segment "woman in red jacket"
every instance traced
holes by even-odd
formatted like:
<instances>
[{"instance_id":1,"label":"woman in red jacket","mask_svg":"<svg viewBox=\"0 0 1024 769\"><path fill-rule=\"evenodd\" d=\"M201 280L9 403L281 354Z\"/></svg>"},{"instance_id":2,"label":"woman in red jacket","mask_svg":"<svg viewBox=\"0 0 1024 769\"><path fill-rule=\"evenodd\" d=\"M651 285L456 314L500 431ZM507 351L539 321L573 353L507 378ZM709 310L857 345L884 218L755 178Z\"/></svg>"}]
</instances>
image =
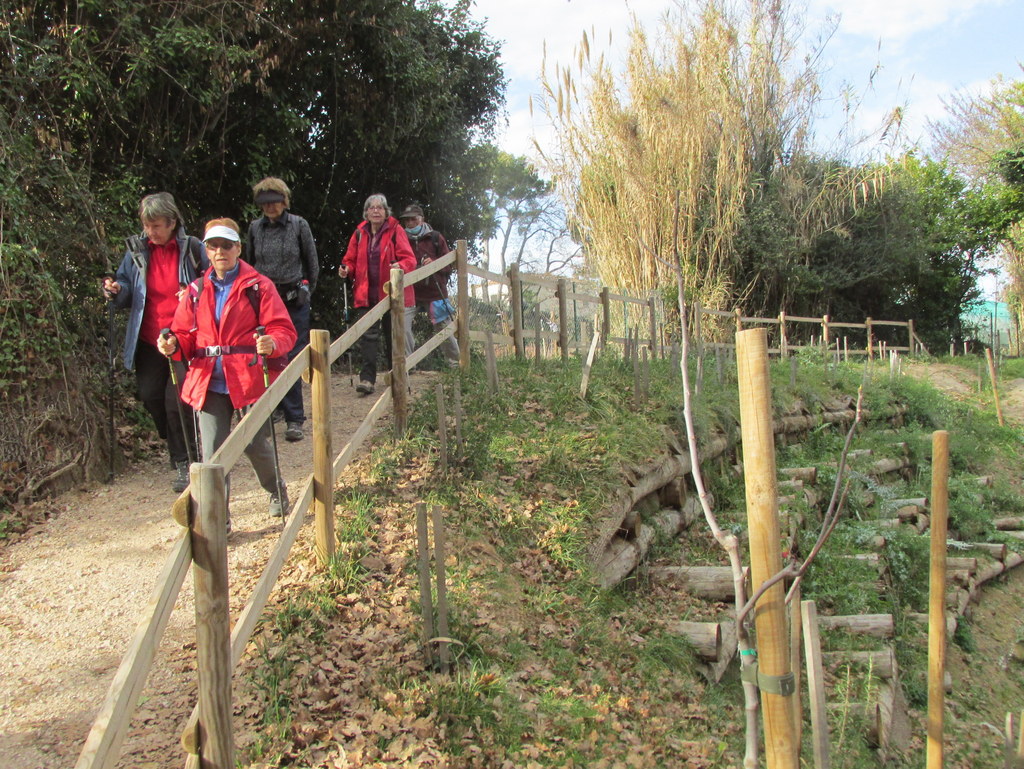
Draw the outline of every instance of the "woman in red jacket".
<instances>
[{"instance_id":1,"label":"woman in red jacket","mask_svg":"<svg viewBox=\"0 0 1024 769\"><path fill-rule=\"evenodd\" d=\"M235 411L243 412L263 394L265 387L260 356L266 356L272 379L286 366L288 353L296 341L296 332L286 308L272 282L240 258L242 251L237 223L227 218L211 220L207 225L204 239L211 265L205 274L192 283L176 309L169 334L161 337L157 346L167 357L179 351L189 365L182 391L182 399L193 407L198 414L203 457L208 460L230 433L232 416ZM280 516L289 508L284 480L276 478L274 453L269 441L271 424L268 419L245 450L261 484L271 495L270 514ZM261 335L256 332L261 325L265 329Z\"/></svg>"},{"instance_id":2,"label":"woman in red jacket","mask_svg":"<svg viewBox=\"0 0 1024 769\"><path fill-rule=\"evenodd\" d=\"M383 298L382 285L388 281L392 266L396 265L406 272L411 272L416 266L415 256L405 231L391 213L384 195L375 194L368 197L364 205L364 221L358 226L351 237L338 272L342 278L353 277L353 297L358 319ZM384 334L385 354L391 366L391 321L389 313L378 323L365 332L360 343L362 362L357 392L365 395L374 392L376 378L378 349L382 332ZM411 336L411 325L415 310L415 294L413 286L407 286L404 291L405 305L405 333Z\"/></svg>"}]
</instances>

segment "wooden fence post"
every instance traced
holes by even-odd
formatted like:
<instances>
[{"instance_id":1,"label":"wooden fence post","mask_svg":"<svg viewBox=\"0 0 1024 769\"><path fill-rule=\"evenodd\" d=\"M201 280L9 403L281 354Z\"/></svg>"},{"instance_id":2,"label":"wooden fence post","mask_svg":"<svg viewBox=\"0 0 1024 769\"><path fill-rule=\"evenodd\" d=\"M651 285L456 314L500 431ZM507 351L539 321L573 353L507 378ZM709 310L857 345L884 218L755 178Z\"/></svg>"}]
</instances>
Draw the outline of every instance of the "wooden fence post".
<instances>
[{"instance_id":1,"label":"wooden fence post","mask_svg":"<svg viewBox=\"0 0 1024 769\"><path fill-rule=\"evenodd\" d=\"M516 357L522 359L525 355L523 317L522 286L518 264L513 263L509 268L508 275L510 282L510 303L513 328L513 336L515 353Z\"/></svg>"},{"instance_id":2,"label":"wooden fence post","mask_svg":"<svg viewBox=\"0 0 1024 769\"><path fill-rule=\"evenodd\" d=\"M803 636L806 660L809 701L811 714L813 751L815 769L830 769L830 753L822 657L815 601L802 601L802 614Z\"/></svg>"},{"instance_id":3,"label":"wooden fence post","mask_svg":"<svg viewBox=\"0 0 1024 769\"><path fill-rule=\"evenodd\" d=\"M994 400L998 422L1000 426L1004 426L1004 421L999 394L998 382L991 349L987 347L985 350L986 358Z\"/></svg>"},{"instance_id":4,"label":"wooden fence post","mask_svg":"<svg viewBox=\"0 0 1024 769\"><path fill-rule=\"evenodd\" d=\"M488 381L489 391L491 395L497 395L498 389L498 376L496 366L496 361L493 337L493 332L489 329L485 330L486 342L485 359Z\"/></svg>"},{"instance_id":5,"label":"wooden fence post","mask_svg":"<svg viewBox=\"0 0 1024 769\"><path fill-rule=\"evenodd\" d=\"M456 332L459 349L460 368L465 371L470 365L468 266L468 254L466 240L460 240L456 242L457 298Z\"/></svg>"},{"instance_id":6,"label":"wooden fence post","mask_svg":"<svg viewBox=\"0 0 1024 769\"><path fill-rule=\"evenodd\" d=\"M440 506L434 505L431 509L434 539L435 573L437 601L437 633L442 640L439 641L439 653L441 672L445 673L449 672L449 650L448 641L449 633L445 556L446 541L443 518L443 512Z\"/></svg>"},{"instance_id":7,"label":"wooden fence post","mask_svg":"<svg viewBox=\"0 0 1024 769\"><path fill-rule=\"evenodd\" d=\"M908 333L908 355L914 357L917 352L917 346L914 319L909 319L907 323Z\"/></svg>"},{"instance_id":8,"label":"wooden fence post","mask_svg":"<svg viewBox=\"0 0 1024 769\"><path fill-rule=\"evenodd\" d=\"M869 317L865 319L867 350L867 358L870 362L874 359L874 340L872 323L872 319Z\"/></svg>"},{"instance_id":9,"label":"wooden fence post","mask_svg":"<svg viewBox=\"0 0 1024 769\"><path fill-rule=\"evenodd\" d=\"M656 305L654 294L648 300L650 324L650 353L653 360L658 357L658 331Z\"/></svg>"},{"instance_id":10,"label":"wooden fence post","mask_svg":"<svg viewBox=\"0 0 1024 769\"><path fill-rule=\"evenodd\" d=\"M405 318L404 273L399 267L392 267L390 275L391 319L391 355L392 359L391 382L395 435L396 439L402 439L407 429L409 405L408 378L405 349Z\"/></svg>"},{"instance_id":11,"label":"wooden fence post","mask_svg":"<svg viewBox=\"0 0 1024 769\"><path fill-rule=\"evenodd\" d=\"M563 361L567 361L568 357L568 322L567 299L567 281L563 278L558 278L556 293L558 300L558 323L559 345L561 349L561 356Z\"/></svg>"},{"instance_id":12,"label":"wooden fence post","mask_svg":"<svg viewBox=\"0 0 1024 769\"><path fill-rule=\"evenodd\" d=\"M827 351L830 347L831 343L830 324L830 316L826 313L822 318L823 344Z\"/></svg>"},{"instance_id":13,"label":"wooden fence post","mask_svg":"<svg viewBox=\"0 0 1024 769\"><path fill-rule=\"evenodd\" d=\"M742 311L738 306L734 311L735 315L736 331L737 334L743 330L742 317Z\"/></svg>"},{"instance_id":14,"label":"wooden fence post","mask_svg":"<svg viewBox=\"0 0 1024 769\"><path fill-rule=\"evenodd\" d=\"M454 384L453 405L455 424L455 435L457 451L459 460L462 461L465 456L465 446L463 438L462 423L463 416L461 386L460 380L456 379Z\"/></svg>"},{"instance_id":15,"label":"wooden fence post","mask_svg":"<svg viewBox=\"0 0 1024 769\"><path fill-rule=\"evenodd\" d=\"M788 337L786 327L786 313L782 310L779 314L780 334L780 356L786 359L789 355Z\"/></svg>"},{"instance_id":16,"label":"wooden fence post","mask_svg":"<svg viewBox=\"0 0 1024 769\"><path fill-rule=\"evenodd\" d=\"M227 501L224 467L217 465L195 463L191 469L191 487L197 511L192 530L192 547L194 568L199 724L199 747L203 769L234 769L234 746L232 732L232 665L231 660L227 549Z\"/></svg>"},{"instance_id":17,"label":"wooden fence post","mask_svg":"<svg viewBox=\"0 0 1024 769\"><path fill-rule=\"evenodd\" d=\"M603 349L607 345L610 334L610 328L611 324L610 289L606 286L601 289L600 295L602 310L601 333L601 345Z\"/></svg>"},{"instance_id":18,"label":"wooden fence post","mask_svg":"<svg viewBox=\"0 0 1024 769\"><path fill-rule=\"evenodd\" d=\"M435 387L437 411L438 411L438 430L439 442L440 468L442 472L448 469L448 446L447 423L444 393L444 387L442 383L438 382Z\"/></svg>"},{"instance_id":19,"label":"wooden fence post","mask_svg":"<svg viewBox=\"0 0 1024 769\"><path fill-rule=\"evenodd\" d=\"M944 676L946 649L946 627L945 606L948 502L948 432L940 430L933 433L930 539L929 629L928 642L928 690L927 769L943 769L943 744Z\"/></svg>"},{"instance_id":20,"label":"wooden fence post","mask_svg":"<svg viewBox=\"0 0 1024 769\"><path fill-rule=\"evenodd\" d=\"M755 589L782 569L781 540L778 507L777 479L772 418L766 329L756 328L739 332L736 336L742 443L752 582ZM779 582L763 594L754 610L758 658L758 673L764 721L767 769L796 769L798 765L798 747L795 743L791 704L785 694L787 681L792 681L788 648L787 616L783 583Z\"/></svg>"},{"instance_id":21,"label":"wooden fence post","mask_svg":"<svg viewBox=\"0 0 1024 769\"><path fill-rule=\"evenodd\" d=\"M315 329L310 332L311 398L313 422L313 499L315 519L315 551L321 563L326 565L334 555L335 549L333 452L332 447L330 386L331 381L329 360L330 336L327 330Z\"/></svg>"},{"instance_id":22,"label":"wooden fence post","mask_svg":"<svg viewBox=\"0 0 1024 769\"><path fill-rule=\"evenodd\" d=\"M426 661L428 666L433 664L433 650L432 646L434 635L433 608L430 573L430 551L428 529L427 506L421 502L416 504L416 518L418 548L417 553L417 562L421 611L423 626L421 637Z\"/></svg>"}]
</instances>

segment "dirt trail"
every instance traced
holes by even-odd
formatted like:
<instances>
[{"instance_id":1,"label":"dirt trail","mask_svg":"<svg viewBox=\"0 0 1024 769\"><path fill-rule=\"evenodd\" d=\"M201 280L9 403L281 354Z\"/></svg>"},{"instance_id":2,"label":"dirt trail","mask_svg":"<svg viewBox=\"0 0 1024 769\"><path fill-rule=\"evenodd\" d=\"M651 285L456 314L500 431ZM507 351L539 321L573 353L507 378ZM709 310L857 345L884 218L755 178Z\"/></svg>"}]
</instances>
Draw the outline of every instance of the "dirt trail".
<instances>
[{"instance_id":1,"label":"dirt trail","mask_svg":"<svg viewBox=\"0 0 1024 769\"><path fill-rule=\"evenodd\" d=\"M4 769L54 769L72 767L180 527L169 517L170 504L177 496L170 488L171 473L163 460L129 467L111 485L93 486L69 493L57 500L59 513L42 524L35 533L0 550L0 715L0 755ZM153 767L165 764L151 759L177 740L175 732L194 701L191 651L194 647L194 611L190 575L176 605L125 746L121 766ZM253 582L258 577L281 528L280 521L267 516L267 497L244 456L232 474L232 534L229 540L229 567L233 586ZM339 451L375 401L355 394L347 373L333 377L332 394L334 452ZM309 432L303 442L287 443L279 424L278 439L283 475L294 495L312 467L312 443ZM434 375L417 373L410 379L414 391L433 385ZM308 523L295 548L309 547L312 526ZM241 599L232 598L232 612L237 612L248 590Z\"/></svg>"}]
</instances>

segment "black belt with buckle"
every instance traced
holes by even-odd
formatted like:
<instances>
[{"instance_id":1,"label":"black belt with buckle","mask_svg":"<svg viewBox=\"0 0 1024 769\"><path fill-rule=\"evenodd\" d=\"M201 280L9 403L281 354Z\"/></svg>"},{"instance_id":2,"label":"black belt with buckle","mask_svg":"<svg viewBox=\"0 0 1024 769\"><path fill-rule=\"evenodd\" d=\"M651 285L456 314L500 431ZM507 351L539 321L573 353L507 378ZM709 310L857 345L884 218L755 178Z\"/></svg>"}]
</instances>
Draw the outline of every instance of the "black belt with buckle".
<instances>
[{"instance_id":1,"label":"black belt with buckle","mask_svg":"<svg viewBox=\"0 0 1024 769\"><path fill-rule=\"evenodd\" d=\"M216 346L209 346L197 349L194 354L193 358L203 358L218 357L231 354L241 354L252 355L256 353L256 345L218 345Z\"/></svg>"}]
</instances>

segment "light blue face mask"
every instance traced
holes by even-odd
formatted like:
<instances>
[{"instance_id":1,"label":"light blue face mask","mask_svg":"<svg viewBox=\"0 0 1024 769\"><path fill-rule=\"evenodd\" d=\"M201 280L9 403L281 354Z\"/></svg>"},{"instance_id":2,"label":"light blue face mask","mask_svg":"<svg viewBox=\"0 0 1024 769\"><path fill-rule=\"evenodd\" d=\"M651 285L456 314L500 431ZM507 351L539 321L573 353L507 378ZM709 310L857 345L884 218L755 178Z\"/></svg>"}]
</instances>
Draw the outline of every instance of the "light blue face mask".
<instances>
[{"instance_id":1,"label":"light blue face mask","mask_svg":"<svg viewBox=\"0 0 1024 769\"><path fill-rule=\"evenodd\" d=\"M423 223L422 223L412 228L405 228L406 233L411 237L417 237L421 235L424 231L425 227Z\"/></svg>"}]
</instances>

